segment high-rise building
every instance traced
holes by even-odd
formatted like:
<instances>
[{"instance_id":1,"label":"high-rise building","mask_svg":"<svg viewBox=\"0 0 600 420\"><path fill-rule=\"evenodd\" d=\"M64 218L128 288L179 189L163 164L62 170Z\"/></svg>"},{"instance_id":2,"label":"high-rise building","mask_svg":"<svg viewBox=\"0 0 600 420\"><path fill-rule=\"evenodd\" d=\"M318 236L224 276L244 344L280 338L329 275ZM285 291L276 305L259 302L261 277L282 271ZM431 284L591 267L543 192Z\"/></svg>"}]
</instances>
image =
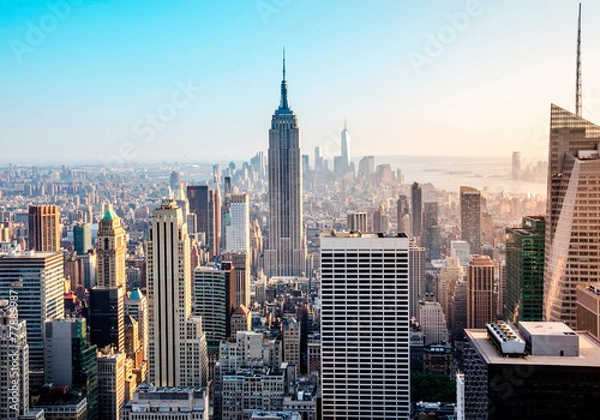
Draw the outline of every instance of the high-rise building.
<instances>
[{"instance_id":1,"label":"high-rise building","mask_svg":"<svg viewBox=\"0 0 600 420\"><path fill-rule=\"evenodd\" d=\"M373 214L373 218L372 231L379 233L388 233L390 227L389 218L383 205L380 205L377 210L375 210Z\"/></svg>"},{"instance_id":2,"label":"high-rise building","mask_svg":"<svg viewBox=\"0 0 600 420\"><path fill-rule=\"evenodd\" d=\"M344 128L341 134L341 151L342 175L345 176L350 170L350 137L349 133L347 129L346 121L344 121Z\"/></svg>"},{"instance_id":3,"label":"high-rise building","mask_svg":"<svg viewBox=\"0 0 600 420\"><path fill-rule=\"evenodd\" d=\"M408 231L411 227L409 223L410 215L410 209L408 204L407 195L400 195L397 201L397 233L410 233L406 231Z\"/></svg>"},{"instance_id":4,"label":"high-rise building","mask_svg":"<svg viewBox=\"0 0 600 420\"><path fill-rule=\"evenodd\" d=\"M288 363L290 365L294 365L296 374L297 376L300 371L300 350L301 324L292 317L289 317L284 320L282 328L283 361Z\"/></svg>"},{"instance_id":5,"label":"high-rise building","mask_svg":"<svg viewBox=\"0 0 600 420\"><path fill-rule=\"evenodd\" d=\"M126 401L125 390L125 370L126 357L125 353L115 353L110 347L104 351L99 351L97 357L98 404L98 420L121 420L121 411Z\"/></svg>"},{"instance_id":6,"label":"high-rise building","mask_svg":"<svg viewBox=\"0 0 600 420\"><path fill-rule=\"evenodd\" d=\"M125 346L125 329L124 325L125 307L125 291L124 287L110 287L96 286L90 291L89 312L90 336L91 343L97 345L98 348L112 346L119 352L124 352Z\"/></svg>"},{"instance_id":7,"label":"high-rise building","mask_svg":"<svg viewBox=\"0 0 600 420\"><path fill-rule=\"evenodd\" d=\"M121 287L125 288L126 284L125 264L126 254L126 240L125 231L118 216L111 208L105 214L98 224L97 265L97 272L96 281L98 286L109 287Z\"/></svg>"},{"instance_id":8,"label":"high-rise building","mask_svg":"<svg viewBox=\"0 0 600 420\"><path fill-rule=\"evenodd\" d=\"M45 322L44 353L44 378L46 383L56 386L66 386L70 389L77 389L87 400L88 419L93 420L98 419L97 401L98 393L97 368L97 347L86 343L86 320L69 318Z\"/></svg>"},{"instance_id":9,"label":"high-rise building","mask_svg":"<svg viewBox=\"0 0 600 420\"><path fill-rule=\"evenodd\" d=\"M191 317L192 290L191 283L190 247L186 224L183 220L181 211L172 199L164 199L159 207L154 210L149 229L149 237L146 243L149 313L149 381L158 386L202 386L206 384L206 345L201 318Z\"/></svg>"},{"instance_id":10,"label":"high-rise building","mask_svg":"<svg viewBox=\"0 0 600 420\"><path fill-rule=\"evenodd\" d=\"M251 331L252 314L250 310L245 306L241 304L234 312L231 316L230 321L230 338L235 338L238 331Z\"/></svg>"},{"instance_id":11,"label":"high-rise building","mask_svg":"<svg viewBox=\"0 0 600 420\"><path fill-rule=\"evenodd\" d=\"M600 344L588 334L575 332L563 323L545 322L520 322L520 331L516 331L507 324L499 322L487 325L485 329L466 329L468 341L463 354L464 386L457 389L465 394L457 396L459 401L464 401L464 419L541 419L586 418L600 409L597 384L600 373Z\"/></svg>"},{"instance_id":12,"label":"high-rise building","mask_svg":"<svg viewBox=\"0 0 600 420\"><path fill-rule=\"evenodd\" d=\"M485 324L493 321L495 317L494 270L494 262L487 256L473 255L468 265L467 272L467 327L472 329L485 328Z\"/></svg>"},{"instance_id":13,"label":"high-rise building","mask_svg":"<svg viewBox=\"0 0 600 420\"><path fill-rule=\"evenodd\" d=\"M197 186L187 186L187 199L188 197L190 211L196 215L196 223L197 223L195 231L199 233L204 233L207 241L208 237L209 225L209 189L208 185L201 185Z\"/></svg>"},{"instance_id":14,"label":"high-rise building","mask_svg":"<svg viewBox=\"0 0 600 420\"><path fill-rule=\"evenodd\" d=\"M426 286L426 253L425 248L417 246L412 242L409 249L409 282L410 306L409 315L419 321L419 301L425 298Z\"/></svg>"},{"instance_id":15,"label":"high-rise building","mask_svg":"<svg viewBox=\"0 0 600 420\"><path fill-rule=\"evenodd\" d=\"M180 173L176 171L172 171L169 178L169 182L171 189L175 190L174 189L180 184Z\"/></svg>"},{"instance_id":16,"label":"high-rise building","mask_svg":"<svg viewBox=\"0 0 600 420\"><path fill-rule=\"evenodd\" d=\"M29 208L29 249L41 252L52 252L60 250L60 213L57 205L31 205Z\"/></svg>"},{"instance_id":17,"label":"high-rise building","mask_svg":"<svg viewBox=\"0 0 600 420\"><path fill-rule=\"evenodd\" d=\"M88 223L79 223L73 226L73 238L75 250L79 256L87 253L92 248L92 244L91 225Z\"/></svg>"},{"instance_id":18,"label":"high-rise building","mask_svg":"<svg viewBox=\"0 0 600 420\"><path fill-rule=\"evenodd\" d=\"M600 340L600 283L596 282L591 284L579 284L577 287L577 292L576 296L577 302L577 330L582 331L587 331L598 340Z\"/></svg>"},{"instance_id":19,"label":"high-rise building","mask_svg":"<svg viewBox=\"0 0 600 420\"><path fill-rule=\"evenodd\" d=\"M512 153L512 180L516 180L514 181L520 180L521 176L521 159L520 152L516 151Z\"/></svg>"},{"instance_id":20,"label":"high-rise building","mask_svg":"<svg viewBox=\"0 0 600 420\"><path fill-rule=\"evenodd\" d=\"M29 348L29 359L30 387L41 386L44 382L44 321L63 318L64 314L64 275L63 254L58 252L49 252L45 253L28 251L6 256L0 256L0 296L8 296L12 293L18 295L19 309L19 320L26 321L27 337Z\"/></svg>"},{"instance_id":21,"label":"high-rise building","mask_svg":"<svg viewBox=\"0 0 600 420\"><path fill-rule=\"evenodd\" d=\"M467 264L468 264L470 260L471 250L470 244L466 241L451 241L451 256L459 259L460 264L465 272L466 273Z\"/></svg>"},{"instance_id":22,"label":"high-rise building","mask_svg":"<svg viewBox=\"0 0 600 420\"><path fill-rule=\"evenodd\" d=\"M440 228L438 222L438 202L424 202L423 221L423 239L422 244L426 251L426 258L429 262L433 259L439 259L441 255L441 241Z\"/></svg>"},{"instance_id":23,"label":"high-rise building","mask_svg":"<svg viewBox=\"0 0 600 420\"><path fill-rule=\"evenodd\" d=\"M284 55L283 66L283 79L281 85L281 94L280 105L273 115L269 135L269 238L268 247L265 251L265 275L270 276L299 276L306 271L306 247L303 220L303 207L301 157L299 130L297 118L293 111L289 108Z\"/></svg>"},{"instance_id":24,"label":"high-rise building","mask_svg":"<svg viewBox=\"0 0 600 420\"><path fill-rule=\"evenodd\" d=\"M448 326L452 325L449 316L449 302L451 297L455 292L457 283L462 280L464 276L464 272L459 259L456 257L447 257L440 271L438 283L438 300L447 316Z\"/></svg>"},{"instance_id":25,"label":"high-rise building","mask_svg":"<svg viewBox=\"0 0 600 420\"><path fill-rule=\"evenodd\" d=\"M250 240L249 235L250 221L248 196L245 194L232 194L229 198L229 209L230 221L225 227L226 242L225 249L226 252L244 252L249 253L250 247Z\"/></svg>"},{"instance_id":26,"label":"high-rise building","mask_svg":"<svg viewBox=\"0 0 600 420\"><path fill-rule=\"evenodd\" d=\"M416 181L411 187L411 204L412 226L412 237L420 237L422 229L422 192L421 188Z\"/></svg>"},{"instance_id":27,"label":"high-rise building","mask_svg":"<svg viewBox=\"0 0 600 420\"><path fill-rule=\"evenodd\" d=\"M449 337L446 323L446 319L441 305L432 298L427 298L419 303L419 320L424 336L424 344L427 346L433 344L438 344L448 342Z\"/></svg>"},{"instance_id":28,"label":"high-rise building","mask_svg":"<svg viewBox=\"0 0 600 420\"><path fill-rule=\"evenodd\" d=\"M20 415L28 414L29 409L29 348L27 342L26 322L18 319L18 294L9 294L1 296L6 299L0 300L0 366L3 366L0 370L0 418L9 420L18 419Z\"/></svg>"},{"instance_id":29,"label":"high-rise building","mask_svg":"<svg viewBox=\"0 0 600 420\"><path fill-rule=\"evenodd\" d=\"M347 230L351 232L367 232L367 212L352 211L347 213Z\"/></svg>"},{"instance_id":30,"label":"high-rise building","mask_svg":"<svg viewBox=\"0 0 600 420\"><path fill-rule=\"evenodd\" d=\"M250 282L251 267L250 256L247 252L242 251L238 252L224 252L221 257L223 262L222 269L231 270L235 278L234 297L235 295L234 307L238 307L241 305L250 306L251 297Z\"/></svg>"},{"instance_id":31,"label":"high-rise building","mask_svg":"<svg viewBox=\"0 0 600 420\"><path fill-rule=\"evenodd\" d=\"M364 180L368 180L375 172L375 160L374 156L364 156L359 162L359 176Z\"/></svg>"},{"instance_id":32,"label":"high-rise building","mask_svg":"<svg viewBox=\"0 0 600 420\"><path fill-rule=\"evenodd\" d=\"M143 354L144 352L143 360L149 360L149 324L148 301L140 289L134 289L129 295L125 303L125 313L133 317L138 323L139 332L141 343L144 349Z\"/></svg>"},{"instance_id":33,"label":"high-rise building","mask_svg":"<svg viewBox=\"0 0 600 420\"><path fill-rule=\"evenodd\" d=\"M480 254L481 242L481 196L479 191L474 188L466 186L461 186L460 189L461 226L461 240L469 242L471 254Z\"/></svg>"},{"instance_id":34,"label":"high-rise building","mask_svg":"<svg viewBox=\"0 0 600 420\"><path fill-rule=\"evenodd\" d=\"M193 315L202 318L206 339L209 362L209 369L212 374L214 365L219 357L219 343L229 337L230 320L232 314L236 308L235 295L235 273L230 264L220 269L214 266L207 266L197 267L193 273L193 299L194 303L192 311Z\"/></svg>"},{"instance_id":35,"label":"high-rise building","mask_svg":"<svg viewBox=\"0 0 600 420\"><path fill-rule=\"evenodd\" d=\"M576 328L576 286L580 283L596 282L600 275L600 242L598 242L598 220L600 220L600 197L596 194L600 180L600 155L597 150L600 139L600 127L553 104L551 108L546 225L545 257L544 316L545 321L565 322L572 328Z\"/></svg>"},{"instance_id":36,"label":"high-rise building","mask_svg":"<svg viewBox=\"0 0 600 420\"><path fill-rule=\"evenodd\" d=\"M338 418L408 419L410 410L409 303L409 240L405 235L385 236L374 234L339 234L321 238L322 350L322 420L330 420Z\"/></svg>"},{"instance_id":37,"label":"high-rise building","mask_svg":"<svg viewBox=\"0 0 600 420\"><path fill-rule=\"evenodd\" d=\"M543 313L544 269L545 225L544 217L523 217L522 228L507 228L505 237L506 251L506 268L505 272L506 284L504 318L515 325L521 321L542 321Z\"/></svg>"}]
</instances>

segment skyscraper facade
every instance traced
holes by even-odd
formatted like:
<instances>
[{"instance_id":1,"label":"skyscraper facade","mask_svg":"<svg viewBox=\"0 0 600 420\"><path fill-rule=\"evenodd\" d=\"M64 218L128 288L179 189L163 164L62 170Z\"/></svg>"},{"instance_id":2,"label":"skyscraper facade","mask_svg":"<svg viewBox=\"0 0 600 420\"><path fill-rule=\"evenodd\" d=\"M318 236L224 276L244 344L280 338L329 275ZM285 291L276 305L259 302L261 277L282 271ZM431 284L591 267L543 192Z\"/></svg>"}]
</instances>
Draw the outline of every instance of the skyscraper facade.
<instances>
[{"instance_id":1,"label":"skyscraper facade","mask_svg":"<svg viewBox=\"0 0 600 420\"><path fill-rule=\"evenodd\" d=\"M201 318L191 318L191 305L192 301L191 282L190 247L186 224L183 220L181 211L172 199L164 199L161 204L153 213L150 224L149 237L146 243L149 313L149 381L158 386L200 386L206 384L206 371L197 372L206 364L206 346L204 334L201 329Z\"/></svg>"},{"instance_id":2,"label":"skyscraper facade","mask_svg":"<svg viewBox=\"0 0 600 420\"><path fill-rule=\"evenodd\" d=\"M412 226L412 237L420 237L422 228L422 192L421 188L418 183L415 182L411 187L411 204Z\"/></svg>"},{"instance_id":3,"label":"skyscraper facade","mask_svg":"<svg viewBox=\"0 0 600 420\"><path fill-rule=\"evenodd\" d=\"M405 235L385 236L374 234L359 234L340 233L321 238L322 331L322 420L330 420L344 418L395 419L408 419L410 409L409 358L409 240Z\"/></svg>"},{"instance_id":4,"label":"skyscraper facade","mask_svg":"<svg viewBox=\"0 0 600 420\"><path fill-rule=\"evenodd\" d=\"M53 252L60 250L60 213L57 205L31 205L29 208L29 249L42 252Z\"/></svg>"},{"instance_id":5,"label":"skyscraper facade","mask_svg":"<svg viewBox=\"0 0 600 420\"><path fill-rule=\"evenodd\" d=\"M514 325L521 321L542 321L543 313L544 267L545 221L543 217L524 217L522 227L506 229L506 271L505 275L506 279L504 317Z\"/></svg>"},{"instance_id":6,"label":"skyscraper facade","mask_svg":"<svg viewBox=\"0 0 600 420\"><path fill-rule=\"evenodd\" d=\"M0 257L0 296L9 296L10 292L18 294L19 300L19 320L25 320L26 324L29 352L30 387L42 386L44 379L44 322L48 320L64 318L64 269L62 252L33 252L29 251L10 256Z\"/></svg>"},{"instance_id":7,"label":"skyscraper facade","mask_svg":"<svg viewBox=\"0 0 600 420\"><path fill-rule=\"evenodd\" d=\"M576 288L579 283L596 282L600 276L600 243L598 239L600 232L600 198L597 192L600 181L600 155L597 150L600 139L600 127L553 104L551 108L546 224L545 249L544 317L546 321L564 322L572 328L576 328Z\"/></svg>"},{"instance_id":8,"label":"skyscraper facade","mask_svg":"<svg viewBox=\"0 0 600 420\"><path fill-rule=\"evenodd\" d=\"M73 226L73 238L75 250L79 256L87 253L92 247L91 225L88 223L79 223Z\"/></svg>"},{"instance_id":9,"label":"skyscraper facade","mask_svg":"<svg viewBox=\"0 0 600 420\"><path fill-rule=\"evenodd\" d=\"M367 232L367 213L365 212L352 211L347 213L347 230L353 232Z\"/></svg>"},{"instance_id":10,"label":"skyscraper facade","mask_svg":"<svg viewBox=\"0 0 600 420\"><path fill-rule=\"evenodd\" d=\"M226 242L225 251L230 252L249 252L250 245L249 233L250 221L248 196L245 194L232 194L229 198L229 209L230 221L225 227Z\"/></svg>"},{"instance_id":11,"label":"skyscraper facade","mask_svg":"<svg viewBox=\"0 0 600 420\"><path fill-rule=\"evenodd\" d=\"M409 249L409 280L410 306L409 315L419 321L419 301L424 299L426 290L426 249L418 246L412 242Z\"/></svg>"},{"instance_id":12,"label":"skyscraper facade","mask_svg":"<svg viewBox=\"0 0 600 420\"><path fill-rule=\"evenodd\" d=\"M126 281L125 265L126 253L126 242L125 231L117 214L110 208L98 223L97 267L97 271L96 281L98 286L109 287L117 287L121 286L125 289Z\"/></svg>"},{"instance_id":13,"label":"skyscraper facade","mask_svg":"<svg viewBox=\"0 0 600 420\"><path fill-rule=\"evenodd\" d=\"M422 244L426 251L426 257L428 261L435 259L439 259L441 255L441 241L440 228L438 224L438 202L424 202L423 221L423 239Z\"/></svg>"},{"instance_id":14,"label":"skyscraper facade","mask_svg":"<svg viewBox=\"0 0 600 420\"><path fill-rule=\"evenodd\" d=\"M410 233L410 224L409 226L410 212L407 197L406 195L400 195L397 201L397 233Z\"/></svg>"},{"instance_id":15,"label":"skyscraper facade","mask_svg":"<svg viewBox=\"0 0 600 420\"><path fill-rule=\"evenodd\" d=\"M300 276L306 269L306 249L303 219L303 208L301 154L298 122L296 115L289 107L288 102L287 83L285 73L285 58L284 56L280 104L272 117L271 126L269 133L269 236L268 248L265 252L265 275L270 276Z\"/></svg>"},{"instance_id":16,"label":"skyscraper facade","mask_svg":"<svg viewBox=\"0 0 600 420\"><path fill-rule=\"evenodd\" d=\"M494 274L494 262L487 256L473 255L468 265L467 274L467 328L474 328L478 329L485 328L485 324L493 321L495 317Z\"/></svg>"},{"instance_id":17,"label":"skyscraper facade","mask_svg":"<svg viewBox=\"0 0 600 420\"><path fill-rule=\"evenodd\" d=\"M466 186L461 186L460 189L461 226L461 239L468 242L470 245L470 252L473 254L479 254L481 246L481 196L479 191L474 188Z\"/></svg>"}]
</instances>

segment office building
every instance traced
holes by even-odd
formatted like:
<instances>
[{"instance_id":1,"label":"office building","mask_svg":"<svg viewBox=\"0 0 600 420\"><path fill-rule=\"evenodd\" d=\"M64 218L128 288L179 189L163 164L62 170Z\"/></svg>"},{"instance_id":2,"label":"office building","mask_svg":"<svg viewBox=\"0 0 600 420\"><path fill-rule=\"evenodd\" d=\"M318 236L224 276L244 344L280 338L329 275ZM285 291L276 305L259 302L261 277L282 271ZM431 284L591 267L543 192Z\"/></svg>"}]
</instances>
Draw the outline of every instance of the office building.
<instances>
[{"instance_id":1,"label":"office building","mask_svg":"<svg viewBox=\"0 0 600 420\"><path fill-rule=\"evenodd\" d=\"M140 289L134 289L129 295L125 303L125 313L137 320L140 340L143 347L143 360L148 361L149 359L148 355L149 349L149 324L148 301Z\"/></svg>"},{"instance_id":2,"label":"office building","mask_svg":"<svg viewBox=\"0 0 600 420\"><path fill-rule=\"evenodd\" d=\"M410 209L408 204L408 200L406 195L400 195L397 201L397 232L409 234L411 232L410 219Z\"/></svg>"},{"instance_id":3,"label":"office building","mask_svg":"<svg viewBox=\"0 0 600 420\"><path fill-rule=\"evenodd\" d=\"M600 409L600 399L597 385L600 374L600 343L588 334L576 333L563 323L545 322L520 322L518 332L506 324L500 322L487 325L485 329L466 329L468 344L464 353L464 387L459 387L464 393L458 400L464 402L464 419L543 419L586 418Z\"/></svg>"},{"instance_id":4,"label":"office building","mask_svg":"<svg viewBox=\"0 0 600 420\"><path fill-rule=\"evenodd\" d=\"M512 179L513 181L517 181L521 179L521 157L520 152L516 151L512 153Z\"/></svg>"},{"instance_id":5,"label":"office building","mask_svg":"<svg viewBox=\"0 0 600 420\"><path fill-rule=\"evenodd\" d=\"M412 242L409 249L409 281L410 303L410 309L409 314L411 318L414 317L418 323L419 320L419 301L425 298L426 286L426 252L425 248L417 246Z\"/></svg>"},{"instance_id":6,"label":"office building","mask_svg":"<svg viewBox=\"0 0 600 420\"><path fill-rule=\"evenodd\" d=\"M410 409L409 358L409 240L405 235L351 234L340 233L321 238L322 350L322 420L329 420L337 418L408 419Z\"/></svg>"},{"instance_id":7,"label":"office building","mask_svg":"<svg viewBox=\"0 0 600 420\"><path fill-rule=\"evenodd\" d=\"M44 379L46 384L51 384L80 392L87 402L88 419L93 420L98 419L98 391L96 346L86 344L86 320L69 318L45 322L44 356Z\"/></svg>"},{"instance_id":8,"label":"office building","mask_svg":"<svg viewBox=\"0 0 600 420\"><path fill-rule=\"evenodd\" d=\"M447 257L440 271L438 283L438 300L442 307L445 314L448 314L449 301L455 292L457 283L463 280L464 276L464 272L459 259L456 257ZM450 326L450 319L448 319L449 324Z\"/></svg>"},{"instance_id":9,"label":"office building","mask_svg":"<svg viewBox=\"0 0 600 420\"><path fill-rule=\"evenodd\" d=\"M367 212L352 211L347 213L347 230L350 232L367 232Z\"/></svg>"},{"instance_id":10,"label":"office building","mask_svg":"<svg viewBox=\"0 0 600 420\"><path fill-rule=\"evenodd\" d=\"M78 255L83 255L92 249L92 244L91 225L88 223L79 223L73 226L73 239L75 250Z\"/></svg>"},{"instance_id":11,"label":"office building","mask_svg":"<svg viewBox=\"0 0 600 420\"><path fill-rule=\"evenodd\" d=\"M600 283L596 282L597 283L585 284L579 284L577 287L576 297L577 305L577 330L588 332L597 339L600 340Z\"/></svg>"},{"instance_id":12,"label":"office building","mask_svg":"<svg viewBox=\"0 0 600 420\"><path fill-rule=\"evenodd\" d=\"M506 251L506 262L505 275L506 276L504 318L515 325L521 321L542 321L543 313L544 272L545 222L544 217L524 217L521 228L507 228L505 237ZM503 290L499 286L499 291Z\"/></svg>"},{"instance_id":13,"label":"office building","mask_svg":"<svg viewBox=\"0 0 600 420\"><path fill-rule=\"evenodd\" d=\"M300 372L300 354L301 332L301 327L300 323L290 316L284 319L282 326L282 337L283 357L283 361L288 363L288 365L293 365L297 376Z\"/></svg>"},{"instance_id":14,"label":"office building","mask_svg":"<svg viewBox=\"0 0 600 420\"><path fill-rule=\"evenodd\" d=\"M29 349L29 359L30 387L42 386L44 379L44 322L48 320L59 319L64 316L64 269L62 252L49 252L45 253L30 251L0 256L0 296L9 296L11 292L19 294L19 321L26 321L27 337Z\"/></svg>"},{"instance_id":15,"label":"office building","mask_svg":"<svg viewBox=\"0 0 600 420\"><path fill-rule=\"evenodd\" d=\"M185 387L157 387L150 384L141 384L135 392L133 398L124 407L122 411L122 420L209 420L209 410L208 391L204 388L199 387L195 388Z\"/></svg>"},{"instance_id":16,"label":"office building","mask_svg":"<svg viewBox=\"0 0 600 420\"><path fill-rule=\"evenodd\" d=\"M448 331L446 323L446 319L441 305L432 298L425 298L425 300L419 303L419 321L424 337L424 342L425 346L435 344L446 343L449 339Z\"/></svg>"},{"instance_id":17,"label":"office building","mask_svg":"<svg viewBox=\"0 0 600 420\"><path fill-rule=\"evenodd\" d=\"M146 243L149 315L149 382L159 386L205 386L207 381L206 372L201 370L206 366L206 346L201 319L191 317L192 289L189 239L187 235L187 227L183 220L181 211L172 199L164 199L159 207L154 210L149 226L149 238Z\"/></svg>"},{"instance_id":18,"label":"office building","mask_svg":"<svg viewBox=\"0 0 600 420\"><path fill-rule=\"evenodd\" d=\"M451 256L458 258L463 269L466 273L467 266L470 260L471 248L469 242L465 241L451 241Z\"/></svg>"},{"instance_id":19,"label":"office building","mask_svg":"<svg viewBox=\"0 0 600 420\"><path fill-rule=\"evenodd\" d=\"M241 305L250 306L251 294L250 288L251 268L250 254L244 251L237 252L224 252L221 257L223 269L231 270L235 280L235 286L234 290L235 296L234 307L237 307Z\"/></svg>"},{"instance_id":20,"label":"office building","mask_svg":"<svg viewBox=\"0 0 600 420\"><path fill-rule=\"evenodd\" d=\"M564 322L572 328L576 328L576 288L579 283L596 282L600 275L600 244L597 240L600 227L600 197L596 194L600 180L600 155L597 150L600 139L600 127L553 104L551 110L549 154L545 252L544 319L548 321Z\"/></svg>"},{"instance_id":21,"label":"office building","mask_svg":"<svg viewBox=\"0 0 600 420\"><path fill-rule=\"evenodd\" d=\"M60 213L57 205L31 205L29 208L29 249L40 252L54 252L60 250Z\"/></svg>"},{"instance_id":22,"label":"office building","mask_svg":"<svg viewBox=\"0 0 600 420\"><path fill-rule=\"evenodd\" d=\"M306 248L303 218L303 209L301 155L298 120L288 104L288 91L285 70L285 56L283 62L283 79L281 85L281 94L280 105L273 115L269 132L269 178L268 189L269 211L269 229L268 246L265 251L264 270L267 277L278 276L299 276L306 271Z\"/></svg>"},{"instance_id":23,"label":"office building","mask_svg":"<svg viewBox=\"0 0 600 420\"><path fill-rule=\"evenodd\" d=\"M229 338L235 338L238 331L250 331L252 324L252 312L244 305L240 305L234 312L231 316L230 321L230 331Z\"/></svg>"},{"instance_id":24,"label":"office building","mask_svg":"<svg viewBox=\"0 0 600 420\"><path fill-rule=\"evenodd\" d=\"M18 416L29 413L29 348L27 342L26 322L18 319L18 295L11 293L1 296L5 299L0 300L0 367L0 418L9 420L21 418Z\"/></svg>"},{"instance_id":25,"label":"office building","mask_svg":"<svg viewBox=\"0 0 600 420\"><path fill-rule=\"evenodd\" d=\"M492 322L495 318L494 270L494 262L487 256L473 255L468 265L467 272L467 328L473 329L484 328L486 323Z\"/></svg>"},{"instance_id":26,"label":"office building","mask_svg":"<svg viewBox=\"0 0 600 420\"><path fill-rule=\"evenodd\" d=\"M438 202L424 202L423 219L423 237L422 244L426 251L426 260L428 261L440 259L441 254L441 239L440 228L438 222Z\"/></svg>"},{"instance_id":27,"label":"office building","mask_svg":"<svg viewBox=\"0 0 600 420\"><path fill-rule=\"evenodd\" d=\"M230 221L225 227L226 244L225 249L226 252L244 252L249 253L250 247L249 229L250 225L249 206L248 196L245 194L232 194L229 198L229 209Z\"/></svg>"},{"instance_id":28,"label":"office building","mask_svg":"<svg viewBox=\"0 0 600 420\"><path fill-rule=\"evenodd\" d=\"M419 238L421 234L422 230L422 214L423 210L422 199L422 192L421 188L416 181L411 187L411 205L412 227L412 237Z\"/></svg>"},{"instance_id":29,"label":"office building","mask_svg":"<svg viewBox=\"0 0 600 420\"><path fill-rule=\"evenodd\" d=\"M112 346L119 352L124 352L125 346L125 329L124 325L125 305L124 287L111 287L95 286L90 292L89 310L90 338L91 343L97 345L98 348L103 348L108 346Z\"/></svg>"},{"instance_id":30,"label":"office building","mask_svg":"<svg viewBox=\"0 0 600 420\"><path fill-rule=\"evenodd\" d=\"M98 385L98 420L121 420L121 411L125 403L128 399L125 394L126 357L125 353L115 353L111 347L98 352L97 361Z\"/></svg>"},{"instance_id":31,"label":"office building","mask_svg":"<svg viewBox=\"0 0 600 420\"><path fill-rule=\"evenodd\" d=\"M126 238L125 231L121 223L121 220L110 207L98 224L97 265L97 272L96 281L98 286L109 287L121 287L125 288L126 284L125 264L126 254Z\"/></svg>"},{"instance_id":32,"label":"office building","mask_svg":"<svg viewBox=\"0 0 600 420\"><path fill-rule=\"evenodd\" d=\"M479 254L481 249L481 196L479 191L474 188L466 186L460 186L460 193L461 229L461 240L469 242L471 254Z\"/></svg>"}]
</instances>

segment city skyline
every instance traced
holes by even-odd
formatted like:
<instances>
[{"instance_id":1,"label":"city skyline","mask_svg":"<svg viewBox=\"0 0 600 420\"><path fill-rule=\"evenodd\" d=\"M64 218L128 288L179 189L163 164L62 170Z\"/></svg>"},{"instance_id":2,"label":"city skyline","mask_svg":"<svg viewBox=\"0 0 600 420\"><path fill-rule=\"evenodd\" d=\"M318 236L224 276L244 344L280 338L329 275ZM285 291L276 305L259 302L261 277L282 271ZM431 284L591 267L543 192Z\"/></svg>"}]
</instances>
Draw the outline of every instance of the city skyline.
<instances>
[{"instance_id":1,"label":"city skyline","mask_svg":"<svg viewBox=\"0 0 600 420\"><path fill-rule=\"evenodd\" d=\"M102 164L120 157L127 163L173 160L184 162L247 159L259 150L266 150L264 136L269 124L264 116L273 111L280 50L285 44L288 54L288 72L296 111L303 116L302 146L308 152L318 145L328 159L340 153L339 133L347 118L353 157L364 155L507 155L518 149L524 158L543 159L547 140L549 102L574 111L577 2L536 2L507 6L484 1L451 2L435 5L410 4L308 3L266 0L232 5L179 3L171 4L92 1L79 5L59 0L54 3L30 2L25 5L13 1L5 3L0 18L0 62L6 72L5 96L0 102L6 110L4 140L10 143L26 142L37 147L44 158L35 162L82 162ZM600 15L600 4L583 3L582 33L583 117L592 121L600 119L599 83L590 77L600 65L592 50L599 31L593 17ZM31 162L25 153L17 151L1 164ZM154 124L147 118L161 108L166 121ZM99 145L92 154L78 145L85 141ZM231 112L238 116L237 124L226 124ZM235 148L214 148L214 144L231 143ZM561 80L551 89L546 89L549 80ZM479 147L482 136L487 139L485 151ZM439 52L430 49L437 41Z\"/></svg>"}]
</instances>

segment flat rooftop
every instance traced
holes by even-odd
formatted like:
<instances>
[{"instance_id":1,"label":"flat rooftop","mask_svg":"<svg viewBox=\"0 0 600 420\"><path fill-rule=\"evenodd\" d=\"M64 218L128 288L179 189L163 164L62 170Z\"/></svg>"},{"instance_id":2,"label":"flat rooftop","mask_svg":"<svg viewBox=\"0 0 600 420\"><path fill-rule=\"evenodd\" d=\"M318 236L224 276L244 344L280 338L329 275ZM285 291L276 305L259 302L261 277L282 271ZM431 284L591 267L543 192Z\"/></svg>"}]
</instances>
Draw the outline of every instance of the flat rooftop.
<instances>
[{"instance_id":1,"label":"flat rooftop","mask_svg":"<svg viewBox=\"0 0 600 420\"><path fill-rule=\"evenodd\" d=\"M520 322L519 325L531 334L538 336L556 336L573 335L574 331L570 327L563 323L559 322Z\"/></svg>"},{"instance_id":2,"label":"flat rooftop","mask_svg":"<svg viewBox=\"0 0 600 420\"><path fill-rule=\"evenodd\" d=\"M474 346L476 350L482 357L488 365L549 365L562 366L585 367L596 367L600 368L600 342L586 332L578 332L580 356L537 356L527 355L516 357L504 357L488 337L487 331L483 329L466 329L465 332Z\"/></svg>"}]
</instances>

